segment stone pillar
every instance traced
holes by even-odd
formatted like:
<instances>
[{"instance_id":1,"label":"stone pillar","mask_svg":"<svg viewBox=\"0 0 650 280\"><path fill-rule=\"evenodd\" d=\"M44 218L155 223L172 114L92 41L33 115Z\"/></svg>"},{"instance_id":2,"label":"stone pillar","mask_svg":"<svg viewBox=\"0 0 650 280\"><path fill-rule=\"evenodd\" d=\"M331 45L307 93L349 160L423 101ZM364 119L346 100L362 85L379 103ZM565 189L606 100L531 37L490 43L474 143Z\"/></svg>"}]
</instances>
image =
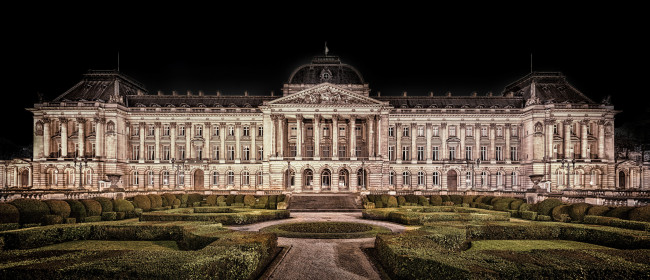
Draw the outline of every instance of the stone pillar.
<instances>
[{"instance_id":1,"label":"stone pillar","mask_svg":"<svg viewBox=\"0 0 650 280\"><path fill-rule=\"evenodd\" d=\"M105 123L106 121L104 117L96 119L95 125L97 126L96 129L96 136L95 140L96 148L96 157L100 158L105 156Z\"/></svg>"},{"instance_id":2,"label":"stone pillar","mask_svg":"<svg viewBox=\"0 0 650 280\"><path fill-rule=\"evenodd\" d=\"M296 135L296 158L297 160L301 160L303 155L302 149L303 143L303 133L304 125L303 116L299 114L297 115L296 116L296 124L297 128Z\"/></svg>"},{"instance_id":3,"label":"stone pillar","mask_svg":"<svg viewBox=\"0 0 650 280\"><path fill-rule=\"evenodd\" d=\"M45 158L49 157L50 155L50 139L51 137L50 132L50 128L51 120L48 118L43 118L43 153Z\"/></svg>"},{"instance_id":4,"label":"stone pillar","mask_svg":"<svg viewBox=\"0 0 650 280\"><path fill-rule=\"evenodd\" d=\"M600 120L598 123L598 158L600 159L604 159L605 157L605 130L604 126L605 122L604 120Z\"/></svg>"},{"instance_id":5,"label":"stone pillar","mask_svg":"<svg viewBox=\"0 0 650 280\"><path fill-rule=\"evenodd\" d=\"M144 160L145 158L145 122L140 122L139 125L139 147L140 145L139 154L139 160Z\"/></svg>"},{"instance_id":6,"label":"stone pillar","mask_svg":"<svg viewBox=\"0 0 650 280\"><path fill-rule=\"evenodd\" d=\"M177 131L176 128L176 123L170 123L170 148L171 158L178 159L178 158L176 154L176 135ZM173 176L174 173L170 171L170 187L171 185L171 178L176 176Z\"/></svg>"},{"instance_id":7,"label":"stone pillar","mask_svg":"<svg viewBox=\"0 0 650 280\"><path fill-rule=\"evenodd\" d=\"M185 125L185 150L187 160L192 158L191 147L191 141L192 125L190 122L186 122Z\"/></svg>"},{"instance_id":8,"label":"stone pillar","mask_svg":"<svg viewBox=\"0 0 650 280\"><path fill-rule=\"evenodd\" d=\"M426 139L426 145L427 145L425 149L426 151L426 155L425 157L427 161L427 163L431 163L432 161L432 149L431 145L432 145L431 141L432 133L432 125L431 123L427 123L426 126L426 135L425 133ZM427 182L431 181L432 180L427 180Z\"/></svg>"},{"instance_id":9,"label":"stone pillar","mask_svg":"<svg viewBox=\"0 0 650 280\"><path fill-rule=\"evenodd\" d=\"M67 157L68 153L68 129L67 125L68 123L68 119L66 118L60 118L61 132L61 153L60 157ZM63 171L62 174L64 174Z\"/></svg>"},{"instance_id":10,"label":"stone pillar","mask_svg":"<svg viewBox=\"0 0 650 280\"><path fill-rule=\"evenodd\" d=\"M572 120L568 119L563 122L564 135L564 150L565 158L568 159L572 159L573 155L570 154L571 142L571 130Z\"/></svg>"},{"instance_id":11,"label":"stone pillar","mask_svg":"<svg viewBox=\"0 0 650 280\"><path fill-rule=\"evenodd\" d=\"M375 140L374 142L375 136L374 128L375 120L375 115L371 115L367 117L368 133L368 157L375 157Z\"/></svg>"},{"instance_id":12,"label":"stone pillar","mask_svg":"<svg viewBox=\"0 0 650 280\"><path fill-rule=\"evenodd\" d=\"M204 142L205 144L203 145L204 149L204 158L208 159L208 162L212 157L211 152L212 154L211 147L211 140L212 136L211 129L211 123L205 121L204 126L205 126L204 131ZM208 174L208 172L205 173Z\"/></svg>"},{"instance_id":13,"label":"stone pillar","mask_svg":"<svg viewBox=\"0 0 650 280\"><path fill-rule=\"evenodd\" d=\"M78 130L78 136L77 140L79 151L78 150L79 156L80 157L84 157L85 153L85 127L86 119L82 118L77 118Z\"/></svg>"},{"instance_id":14,"label":"stone pillar","mask_svg":"<svg viewBox=\"0 0 650 280\"><path fill-rule=\"evenodd\" d=\"M488 155L488 159L489 157L490 161L496 160L495 148L496 128L496 124L492 123L489 126L489 135L490 145Z\"/></svg>"},{"instance_id":15,"label":"stone pillar","mask_svg":"<svg viewBox=\"0 0 650 280\"><path fill-rule=\"evenodd\" d=\"M440 131L441 139L441 144L440 159L442 160L446 160L449 158L447 144L448 133L447 132L447 124L445 123L441 123Z\"/></svg>"},{"instance_id":16,"label":"stone pillar","mask_svg":"<svg viewBox=\"0 0 650 280\"><path fill-rule=\"evenodd\" d=\"M271 157L275 157L276 156L276 152L277 136L276 127L277 115L270 115L271 120L270 123L270 130L266 132L270 132L271 142L270 153Z\"/></svg>"},{"instance_id":17,"label":"stone pillar","mask_svg":"<svg viewBox=\"0 0 650 280\"><path fill-rule=\"evenodd\" d=\"M339 133L338 124L338 115L334 115L332 119L333 124L332 127L332 159L334 160L338 160L338 131Z\"/></svg>"},{"instance_id":18,"label":"stone pillar","mask_svg":"<svg viewBox=\"0 0 650 280\"><path fill-rule=\"evenodd\" d=\"M154 150L155 148L154 157L155 161L159 162L161 158L160 155L160 135L161 123L159 122L155 122L154 135L155 139L155 143Z\"/></svg>"},{"instance_id":19,"label":"stone pillar","mask_svg":"<svg viewBox=\"0 0 650 280\"><path fill-rule=\"evenodd\" d=\"M417 149L416 145L417 133L417 124L415 123L411 123L410 133L411 141L411 153L410 151L411 161L414 163L418 162L417 161Z\"/></svg>"},{"instance_id":20,"label":"stone pillar","mask_svg":"<svg viewBox=\"0 0 650 280\"><path fill-rule=\"evenodd\" d=\"M546 129L546 137L547 141L546 154L548 159L554 158L553 157L553 143L554 139L553 128L555 121L554 119L547 119L546 121L545 119Z\"/></svg>"},{"instance_id":21,"label":"stone pillar","mask_svg":"<svg viewBox=\"0 0 650 280\"><path fill-rule=\"evenodd\" d=\"M459 126L459 131L458 131L460 138L460 144L459 151L457 151L457 158L460 159L466 159L465 144L466 125L463 123L462 122ZM461 180L459 181L463 181L465 180Z\"/></svg>"},{"instance_id":22,"label":"stone pillar","mask_svg":"<svg viewBox=\"0 0 650 280\"><path fill-rule=\"evenodd\" d=\"M476 123L474 129L474 136L473 134L475 141L475 147L474 152L473 150L476 159L480 159L480 151L481 143L480 145L481 133L481 125L480 123Z\"/></svg>"},{"instance_id":23,"label":"stone pillar","mask_svg":"<svg viewBox=\"0 0 650 280\"><path fill-rule=\"evenodd\" d=\"M378 130L377 134L378 136L378 153L383 159L387 159L386 154L387 149L388 139L387 129L383 129L388 127L388 120L387 115L383 114L382 113L379 117Z\"/></svg>"},{"instance_id":24,"label":"stone pillar","mask_svg":"<svg viewBox=\"0 0 650 280\"><path fill-rule=\"evenodd\" d=\"M285 138L284 140L285 130L285 117L282 115L278 115L277 118L278 122L276 131L279 137L278 138L278 142L276 146L277 151L280 157L284 157L284 146Z\"/></svg>"},{"instance_id":25,"label":"stone pillar","mask_svg":"<svg viewBox=\"0 0 650 280\"><path fill-rule=\"evenodd\" d=\"M314 154L314 160L319 160L320 158L320 115L314 115L313 131L314 145L314 150L313 148ZM317 170L314 170L314 179L317 175L316 174Z\"/></svg>"},{"instance_id":26,"label":"stone pillar","mask_svg":"<svg viewBox=\"0 0 650 280\"><path fill-rule=\"evenodd\" d=\"M225 145L225 140L227 136L227 131L226 124L225 122L221 122L220 125L220 156L219 160L223 163L225 162L227 153Z\"/></svg>"},{"instance_id":27,"label":"stone pillar","mask_svg":"<svg viewBox=\"0 0 650 280\"><path fill-rule=\"evenodd\" d=\"M510 129L511 125L509 124L505 124L504 129L505 145L503 153L504 153L504 158L506 161L510 161L511 160L510 155ZM510 176L505 176L508 177Z\"/></svg>"},{"instance_id":28,"label":"stone pillar","mask_svg":"<svg viewBox=\"0 0 650 280\"><path fill-rule=\"evenodd\" d=\"M587 125L589 124L589 120L585 119L586 120L581 121L581 158L584 159L589 158L589 155L587 155L588 136L587 135Z\"/></svg>"},{"instance_id":29,"label":"stone pillar","mask_svg":"<svg viewBox=\"0 0 650 280\"><path fill-rule=\"evenodd\" d=\"M396 159L397 163L401 163L402 159L403 161L402 154L402 145L401 140L403 133L402 128L402 124L400 123L396 123L395 127L396 143L396 152L395 150L396 155Z\"/></svg>"},{"instance_id":30,"label":"stone pillar","mask_svg":"<svg viewBox=\"0 0 650 280\"><path fill-rule=\"evenodd\" d=\"M351 115L350 118L350 159L352 160L356 160L356 146L357 142L356 135L356 120L357 116L355 115Z\"/></svg>"},{"instance_id":31,"label":"stone pillar","mask_svg":"<svg viewBox=\"0 0 650 280\"><path fill-rule=\"evenodd\" d=\"M236 123L235 124L235 163L239 163L241 160L241 152L242 148L240 143L241 133L241 124L242 123L238 122Z\"/></svg>"},{"instance_id":32,"label":"stone pillar","mask_svg":"<svg viewBox=\"0 0 650 280\"><path fill-rule=\"evenodd\" d=\"M251 161L255 161L257 157L256 156L257 151L256 142L256 136L257 126L255 122L252 122L250 125L249 132L251 143L249 151L249 157ZM257 175L255 178L257 180ZM256 184L257 184L257 181L256 181L255 180Z\"/></svg>"}]
</instances>

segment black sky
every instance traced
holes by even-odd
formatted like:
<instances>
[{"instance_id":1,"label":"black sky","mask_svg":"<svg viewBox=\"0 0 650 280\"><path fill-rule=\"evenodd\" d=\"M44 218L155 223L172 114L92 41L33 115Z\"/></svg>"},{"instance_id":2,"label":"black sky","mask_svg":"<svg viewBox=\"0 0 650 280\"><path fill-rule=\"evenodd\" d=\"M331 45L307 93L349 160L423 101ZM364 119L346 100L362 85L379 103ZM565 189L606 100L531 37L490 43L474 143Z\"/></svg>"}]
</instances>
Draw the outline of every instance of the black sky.
<instances>
[{"instance_id":1,"label":"black sky","mask_svg":"<svg viewBox=\"0 0 650 280\"><path fill-rule=\"evenodd\" d=\"M500 93L506 85L530 72L530 56L532 52L534 71L562 71L575 87L597 102L609 94L616 108L623 111L616 119L617 125L635 121L646 107L644 95L648 44L643 42L648 33L642 18L620 13L634 11L602 7L594 11L553 9L485 14L459 12L451 16L440 10L407 14L397 10L392 13L344 12L339 9L296 15L278 15L271 13L265 16L241 13L228 17L227 11L187 16L121 14L108 21L93 13L69 14L58 17L30 17L39 23L34 27L7 30L4 37L5 57L4 65L5 103L0 113L6 129L0 139L19 146L31 144L31 114L24 109L33 104L39 91L49 101L77 83L88 69L115 69L120 52L120 71L144 84L150 94L161 90L169 95L173 89L181 92L202 90L211 95L219 90L225 94L242 94L247 89L252 95L267 95L273 90L278 93L294 68L310 61L313 56L322 54L324 41L328 42L331 55L336 55L360 71L375 94L379 90L384 95L399 94L405 90L410 95L426 95L430 90L439 95L450 91L455 95L467 95L474 91L484 95L489 91Z\"/></svg>"}]
</instances>

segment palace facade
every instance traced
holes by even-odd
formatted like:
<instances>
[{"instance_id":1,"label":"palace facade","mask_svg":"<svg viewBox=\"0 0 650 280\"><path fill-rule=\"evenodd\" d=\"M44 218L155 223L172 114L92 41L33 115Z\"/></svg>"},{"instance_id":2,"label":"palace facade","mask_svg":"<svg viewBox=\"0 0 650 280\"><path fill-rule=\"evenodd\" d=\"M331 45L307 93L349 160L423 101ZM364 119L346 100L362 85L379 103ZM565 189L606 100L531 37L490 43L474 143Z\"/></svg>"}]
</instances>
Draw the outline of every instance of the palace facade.
<instances>
[{"instance_id":1,"label":"palace facade","mask_svg":"<svg viewBox=\"0 0 650 280\"><path fill-rule=\"evenodd\" d=\"M108 178L119 178L118 186L127 190L278 190L297 192L356 192L362 190L523 190L532 186L529 174L545 174L542 186L550 190L640 188L641 179L633 164L620 173L614 158L614 107L606 101L597 103L570 85L561 73L534 72L509 85L499 94L460 96L446 95L410 96L384 96L372 92L360 72L335 56L317 56L311 62L296 69L283 86L282 94L265 96L208 94L201 91L169 94L147 92L143 85L117 71L90 71L73 87L53 100L35 104L30 110L34 116L33 159L14 160L15 169L4 168L11 186L30 186L34 189L75 189L100 190L109 187Z\"/></svg>"}]
</instances>

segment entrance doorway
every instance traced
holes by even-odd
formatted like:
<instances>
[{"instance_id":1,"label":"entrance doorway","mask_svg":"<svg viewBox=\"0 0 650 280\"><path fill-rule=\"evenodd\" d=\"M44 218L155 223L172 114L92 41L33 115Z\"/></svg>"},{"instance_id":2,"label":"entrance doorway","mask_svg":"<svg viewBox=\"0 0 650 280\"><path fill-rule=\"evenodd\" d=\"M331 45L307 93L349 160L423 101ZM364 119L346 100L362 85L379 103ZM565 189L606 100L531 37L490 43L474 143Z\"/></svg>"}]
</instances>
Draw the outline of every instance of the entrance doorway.
<instances>
[{"instance_id":1,"label":"entrance doorway","mask_svg":"<svg viewBox=\"0 0 650 280\"><path fill-rule=\"evenodd\" d=\"M21 187L28 187L29 185L29 172L26 168L25 170L21 171L20 178L20 183Z\"/></svg>"},{"instance_id":2,"label":"entrance doorway","mask_svg":"<svg viewBox=\"0 0 650 280\"><path fill-rule=\"evenodd\" d=\"M193 179L194 183L194 190L199 190L203 189L204 185L204 173L201 169L197 169L194 173Z\"/></svg>"},{"instance_id":3,"label":"entrance doorway","mask_svg":"<svg viewBox=\"0 0 650 280\"><path fill-rule=\"evenodd\" d=\"M625 189L626 187L626 176L624 172L620 170L618 178L619 180L619 188L621 189Z\"/></svg>"},{"instance_id":4,"label":"entrance doorway","mask_svg":"<svg viewBox=\"0 0 650 280\"><path fill-rule=\"evenodd\" d=\"M454 170L449 170L447 174L447 187L449 191L457 191L458 186L457 185L457 172Z\"/></svg>"}]
</instances>

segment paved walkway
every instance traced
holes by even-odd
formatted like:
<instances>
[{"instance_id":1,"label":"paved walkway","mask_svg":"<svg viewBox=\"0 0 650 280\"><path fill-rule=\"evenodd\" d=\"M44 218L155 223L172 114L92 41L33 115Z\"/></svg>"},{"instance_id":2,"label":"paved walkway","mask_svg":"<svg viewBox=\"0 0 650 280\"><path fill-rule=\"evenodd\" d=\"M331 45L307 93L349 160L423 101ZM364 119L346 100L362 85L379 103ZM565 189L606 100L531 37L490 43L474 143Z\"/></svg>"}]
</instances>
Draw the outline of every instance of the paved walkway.
<instances>
[{"instance_id":1,"label":"paved walkway","mask_svg":"<svg viewBox=\"0 0 650 280\"><path fill-rule=\"evenodd\" d=\"M282 261L274 267L268 279L280 280L281 279L381 279L378 273L361 249L373 247L375 238L345 239L310 239L286 238L278 237L278 246L290 248ZM312 221L339 221L363 223L383 226L390 229L394 232L401 232L405 230L404 226L398 224L380 221L361 219L361 213L340 213L334 212L322 213L303 212L305 213L291 213L291 218L241 226L228 226L233 230L255 231L268 226L285 223Z\"/></svg>"}]
</instances>

